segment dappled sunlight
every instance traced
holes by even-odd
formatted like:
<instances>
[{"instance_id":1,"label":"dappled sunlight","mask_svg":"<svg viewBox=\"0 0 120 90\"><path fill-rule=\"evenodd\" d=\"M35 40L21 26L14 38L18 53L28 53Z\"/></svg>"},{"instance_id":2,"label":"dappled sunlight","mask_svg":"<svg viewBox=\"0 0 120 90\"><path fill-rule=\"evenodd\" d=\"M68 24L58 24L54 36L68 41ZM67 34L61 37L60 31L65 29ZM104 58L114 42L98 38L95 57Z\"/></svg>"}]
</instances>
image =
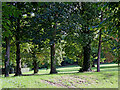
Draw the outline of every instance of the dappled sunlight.
<instances>
[{"instance_id":1,"label":"dappled sunlight","mask_svg":"<svg viewBox=\"0 0 120 90\"><path fill-rule=\"evenodd\" d=\"M0 20L2 24L2 32L0 29L0 40L2 40L0 43L0 71L3 71L0 75L0 89L3 88L118 88L118 74L119 54L120 50L119 43L119 37L118 33L120 33L119 26L119 3L103 2L53 2L1 2L2 14L0 11L0 15L2 15L2 21Z\"/></svg>"}]
</instances>

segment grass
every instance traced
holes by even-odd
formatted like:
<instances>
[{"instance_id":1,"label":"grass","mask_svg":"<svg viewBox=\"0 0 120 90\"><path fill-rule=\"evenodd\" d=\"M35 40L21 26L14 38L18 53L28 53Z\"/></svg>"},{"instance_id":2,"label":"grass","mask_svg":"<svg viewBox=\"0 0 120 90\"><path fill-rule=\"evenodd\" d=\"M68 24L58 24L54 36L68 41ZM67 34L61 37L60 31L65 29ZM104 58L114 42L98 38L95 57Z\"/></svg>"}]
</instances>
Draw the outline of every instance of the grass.
<instances>
[{"instance_id":1,"label":"grass","mask_svg":"<svg viewBox=\"0 0 120 90\"><path fill-rule=\"evenodd\" d=\"M48 69L49 70L44 69L40 69L38 74L29 76L21 76L13 77L14 74L10 74L11 77L4 78L6 77L0 77L0 81L3 81L0 84L1 84L1 88L118 88L118 69L117 64L101 64L101 72L90 72L78 73L78 70L81 68L78 66L73 66L61 67L57 68L58 74L49 74L50 70ZM34 72L32 71L28 72L23 74L31 74ZM96 67L95 67L91 69L94 71L96 71Z\"/></svg>"}]
</instances>

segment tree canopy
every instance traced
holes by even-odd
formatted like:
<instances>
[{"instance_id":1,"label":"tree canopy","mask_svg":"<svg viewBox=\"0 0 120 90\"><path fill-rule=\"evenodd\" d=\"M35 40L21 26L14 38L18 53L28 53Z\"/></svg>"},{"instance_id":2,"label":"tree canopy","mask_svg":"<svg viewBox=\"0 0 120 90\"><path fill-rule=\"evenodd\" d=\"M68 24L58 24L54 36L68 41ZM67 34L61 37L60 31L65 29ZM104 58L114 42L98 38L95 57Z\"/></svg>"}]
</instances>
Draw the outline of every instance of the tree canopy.
<instances>
[{"instance_id":1,"label":"tree canopy","mask_svg":"<svg viewBox=\"0 0 120 90\"><path fill-rule=\"evenodd\" d=\"M34 73L37 73L39 68L44 66L51 69L50 74L57 73L56 66L58 66L67 59L78 63L82 68L78 71L82 72L87 71L91 71L91 67L96 58L98 62L98 70L99 68L100 62L104 61L107 58L102 54L106 54L108 52L115 56L115 62L119 62L119 42L120 38L119 31L119 7L120 7L119 3L103 2L95 2L97 3L91 2L3 2L2 5L3 10L2 11L2 28L3 26L2 34L3 38L2 53L3 59L5 63L5 77L9 76L9 69L11 64L15 64L13 65L16 66L16 71L15 75L17 76L22 75L21 68L25 64L30 67L34 68Z\"/></svg>"}]
</instances>

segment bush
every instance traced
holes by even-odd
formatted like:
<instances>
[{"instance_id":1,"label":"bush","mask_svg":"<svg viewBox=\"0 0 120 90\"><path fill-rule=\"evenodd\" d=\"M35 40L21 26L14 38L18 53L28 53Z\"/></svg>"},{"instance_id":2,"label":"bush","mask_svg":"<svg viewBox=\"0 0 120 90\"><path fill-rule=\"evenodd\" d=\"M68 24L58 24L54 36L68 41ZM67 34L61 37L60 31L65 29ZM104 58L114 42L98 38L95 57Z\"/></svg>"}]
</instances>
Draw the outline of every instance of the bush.
<instances>
[{"instance_id":1,"label":"bush","mask_svg":"<svg viewBox=\"0 0 120 90\"><path fill-rule=\"evenodd\" d=\"M61 64L63 66L70 65L78 63L78 61L74 61L74 60L68 58L64 58L64 62L63 60Z\"/></svg>"}]
</instances>

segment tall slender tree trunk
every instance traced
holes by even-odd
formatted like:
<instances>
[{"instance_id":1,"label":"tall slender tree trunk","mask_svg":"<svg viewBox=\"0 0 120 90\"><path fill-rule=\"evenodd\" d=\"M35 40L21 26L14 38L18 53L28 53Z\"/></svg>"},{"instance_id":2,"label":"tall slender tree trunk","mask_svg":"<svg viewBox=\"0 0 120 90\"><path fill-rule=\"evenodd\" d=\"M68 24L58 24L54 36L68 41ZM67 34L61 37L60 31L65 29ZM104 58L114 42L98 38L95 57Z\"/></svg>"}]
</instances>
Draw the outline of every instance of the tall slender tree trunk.
<instances>
[{"instance_id":1,"label":"tall slender tree trunk","mask_svg":"<svg viewBox=\"0 0 120 90\"><path fill-rule=\"evenodd\" d=\"M20 29L19 31L20 27L20 19L17 20L17 24L16 37L16 49L17 47L16 54L16 63L17 67L16 65L16 71L15 76L19 76L22 75L21 68L21 63L20 50Z\"/></svg>"},{"instance_id":2,"label":"tall slender tree trunk","mask_svg":"<svg viewBox=\"0 0 120 90\"><path fill-rule=\"evenodd\" d=\"M120 60L120 48L118 46L118 67L120 66L120 62L119 64ZM119 45L120 43L120 37L118 43Z\"/></svg>"},{"instance_id":3,"label":"tall slender tree trunk","mask_svg":"<svg viewBox=\"0 0 120 90\"><path fill-rule=\"evenodd\" d=\"M5 77L9 77L9 66L10 54L10 37L9 37L4 38L6 39L6 49L5 62Z\"/></svg>"},{"instance_id":4,"label":"tall slender tree trunk","mask_svg":"<svg viewBox=\"0 0 120 90\"><path fill-rule=\"evenodd\" d=\"M16 53L16 63L17 67L16 65L16 71L15 76L19 76L22 75L21 68L21 64L20 51L20 43L18 37L16 37L16 42L17 40L16 45L17 48Z\"/></svg>"},{"instance_id":5,"label":"tall slender tree trunk","mask_svg":"<svg viewBox=\"0 0 120 90\"><path fill-rule=\"evenodd\" d=\"M87 45L83 47L84 53L84 58L82 71L90 71L91 70L90 63L90 52L91 48L90 50L90 44L87 44Z\"/></svg>"},{"instance_id":6,"label":"tall slender tree trunk","mask_svg":"<svg viewBox=\"0 0 120 90\"><path fill-rule=\"evenodd\" d=\"M119 44L120 46L120 32L119 27L120 23L119 21L117 26L118 32L118 43L117 47L118 51L118 68L120 64L120 62L119 64L120 60L120 49Z\"/></svg>"},{"instance_id":7,"label":"tall slender tree trunk","mask_svg":"<svg viewBox=\"0 0 120 90\"><path fill-rule=\"evenodd\" d=\"M101 36L102 32L101 34L102 30L103 29L100 29L99 34L99 41L98 50L98 54L97 67L97 72L100 72L100 64L101 52L101 42L102 42L101 38L102 40ZM101 23L103 20L103 12L101 10Z\"/></svg>"},{"instance_id":8,"label":"tall slender tree trunk","mask_svg":"<svg viewBox=\"0 0 120 90\"><path fill-rule=\"evenodd\" d=\"M120 32L119 27L120 23L119 21L117 25L116 25L118 32L118 37L117 50L117 58L118 66L120 69L119 65L120 67Z\"/></svg>"},{"instance_id":9,"label":"tall slender tree trunk","mask_svg":"<svg viewBox=\"0 0 120 90\"><path fill-rule=\"evenodd\" d=\"M56 69L56 65L55 54L55 44L54 42L51 46L51 69L50 74L57 73Z\"/></svg>"},{"instance_id":10,"label":"tall slender tree trunk","mask_svg":"<svg viewBox=\"0 0 120 90\"><path fill-rule=\"evenodd\" d=\"M97 72L100 72L100 63L101 51L101 29L100 31L99 34L100 32L99 41L98 50L98 54L97 67Z\"/></svg>"},{"instance_id":11,"label":"tall slender tree trunk","mask_svg":"<svg viewBox=\"0 0 120 90\"><path fill-rule=\"evenodd\" d=\"M56 36L56 33L57 23L56 21L56 25L54 25L53 40L53 43L51 45L51 69L50 74L52 74L57 73L56 66L55 53L55 41L54 40ZM56 16L57 18L57 13Z\"/></svg>"}]
</instances>

